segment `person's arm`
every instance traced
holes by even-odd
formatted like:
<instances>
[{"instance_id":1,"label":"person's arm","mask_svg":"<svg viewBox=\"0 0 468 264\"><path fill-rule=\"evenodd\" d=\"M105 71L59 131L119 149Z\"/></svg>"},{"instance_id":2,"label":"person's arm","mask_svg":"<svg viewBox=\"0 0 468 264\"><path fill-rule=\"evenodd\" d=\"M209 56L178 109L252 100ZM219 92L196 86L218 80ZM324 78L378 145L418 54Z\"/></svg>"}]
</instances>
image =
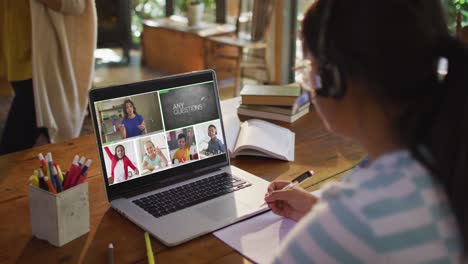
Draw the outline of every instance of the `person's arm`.
<instances>
[{"instance_id":1,"label":"person's arm","mask_svg":"<svg viewBox=\"0 0 468 264\"><path fill-rule=\"evenodd\" d=\"M145 123L143 120L142 122L138 127L141 131L142 134L146 134L147 132L146 128Z\"/></svg>"},{"instance_id":2,"label":"person's arm","mask_svg":"<svg viewBox=\"0 0 468 264\"><path fill-rule=\"evenodd\" d=\"M129 167L130 167L135 171L137 175L139 174L138 169L136 167L128 157L126 157L127 162Z\"/></svg>"},{"instance_id":3,"label":"person's arm","mask_svg":"<svg viewBox=\"0 0 468 264\"><path fill-rule=\"evenodd\" d=\"M142 164L143 169L146 169L151 171L154 170L154 166L149 166L145 157L144 160Z\"/></svg>"},{"instance_id":4,"label":"person's arm","mask_svg":"<svg viewBox=\"0 0 468 264\"><path fill-rule=\"evenodd\" d=\"M122 139L125 139L126 137L126 129L124 124L121 124L119 127L119 131Z\"/></svg>"},{"instance_id":5,"label":"person's arm","mask_svg":"<svg viewBox=\"0 0 468 264\"><path fill-rule=\"evenodd\" d=\"M225 146L222 141L218 139L220 151L223 152L225 152Z\"/></svg>"},{"instance_id":6,"label":"person's arm","mask_svg":"<svg viewBox=\"0 0 468 264\"><path fill-rule=\"evenodd\" d=\"M111 152L108 146L105 146L104 149L109 158L111 162L111 176L112 177L108 178L109 182L109 184L113 184L114 180L114 167L112 167L113 161L115 157L114 156Z\"/></svg>"},{"instance_id":7,"label":"person's arm","mask_svg":"<svg viewBox=\"0 0 468 264\"><path fill-rule=\"evenodd\" d=\"M180 149L176 150L172 158L172 161L174 164L175 160L179 160L180 156Z\"/></svg>"},{"instance_id":8,"label":"person's arm","mask_svg":"<svg viewBox=\"0 0 468 264\"><path fill-rule=\"evenodd\" d=\"M112 167L113 162L115 158L113 154L111 152L108 146L105 146L104 149L109 158L110 158L111 162L111 179L113 179L110 182L111 185L114 181L114 168L116 167Z\"/></svg>"},{"instance_id":9,"label":"person's arm","mask_svg":"<svg viewBox=\"0 0 468 264\"><path fill-rule=\"evenodd\" d=\"M147 133L145 124L144 119L141 115L138 115L138 117L141 121L140 120L140 125L138 125L138 128L141 130L142 134L146 134Z\"/></svg>"},{"instance_id":10,"label":"person's arm","mask_svg":"<svg viewBox=\"0 0 468 264\"><path fill-rule=\"evenodd\" d=\"M77 16L82 14L85 8L86 4L86 0L36 0L42 3L49 8L57 12L60 12L66 15L75 15Z\"/></svg>"},{"instance_id":11,"label":"person's arm","mask_svg":"<svg viewBox=\"0 0 468 264\"><path fill-rule=\"evenodd\" d=\"M188 140L188 144L189 150L191 146L193 141L193 131L194 130L190 129L188 131L188 136L189 136Z\"/></svg>"},{"instance_id":12,"label":"person's arm","mask_svg":"<svg viewBox=\"0 0 468 264\"><path fill-rule=\"evenodd\" d=\"M388 262L388 253L378 248L385 244L384 240L385 235L375 235L375 230L393 230L392 222L386 221L389 229L379 229L374 226L371 227L367 219L360 217L356 214L356 208L349 204L339 200L325 202L313 209L313 213L307 215L298 223L281 244L272 263L377 263ZM391 239L394 233L390 233L388 240L392 241L390 245L395 246L397 242ZM407 249L400 246L399 250ZM309 243L304 241L312 241Z\"/></svg>"},{"instance_id":13,"label":"person's arm","mask_svg":"<svg viewBox=\"0 0 468 264\"><path fill-rule=\"evenodd\" d=\"M55 11L60 12L61 12L62 4L62 0L37 0L42 3L47 7Z\"/></svg>"},{"instance_id":14,"label":"person's arm","mask_svg":"<svg viewBox=\"0 0 468 264\"><path fill-rule=\"evenodd\" d=\"M306 215L314 206L319 200L318 198L301 188L297 186L291 189L281 190L283 188L291 182L285 181L273 181L268 187L267 193L265 195L265 201L271 209L273 213L282 216L298 221Z\"/></svg>"},{"instance_id":15,"label":"person's arm","mask_svg":"<svg viewBox=\"0 0 468 264\"><path fill-rule=\"evenodd\" d=\"M108 156L111 160L111 162L114 158L114 156L111 152L108 146L105 146L104 149Z\"/></svg>"},{"instance_id":16,"label":"person's arm","mask_svg":"<svg viewBox=\"0 0 468 264\"><path fill-rule=\"evenodd\" d=\"M157 152L162 161L163 161L166 167L168 164L168 162L165 156L159 148L157 148L157 151L159 152ZM161 167L163 167L162 165Z\"/></svg>"}]
</instances>

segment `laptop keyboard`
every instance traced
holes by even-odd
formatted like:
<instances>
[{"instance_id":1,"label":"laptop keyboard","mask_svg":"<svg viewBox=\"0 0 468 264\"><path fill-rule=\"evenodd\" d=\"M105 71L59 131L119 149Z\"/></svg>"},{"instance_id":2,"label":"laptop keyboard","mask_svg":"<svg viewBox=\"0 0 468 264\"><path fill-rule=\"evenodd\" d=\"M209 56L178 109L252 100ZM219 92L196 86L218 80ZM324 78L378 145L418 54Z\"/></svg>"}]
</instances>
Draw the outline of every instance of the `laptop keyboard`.
<instances>
[{"instance_id":1,"label":"laptop keyboard","mask_svg":"<svg viewBox=\"0 0 468 264\"><path fill-rule=\"evenodd\" d=\"M251 183L245 181L239 178L226 173L221 173L201 180L172 189L135 200L132 202L157 218L182 209L201 203L226 194L251 186Z\"/></svg>"}]
</instances>

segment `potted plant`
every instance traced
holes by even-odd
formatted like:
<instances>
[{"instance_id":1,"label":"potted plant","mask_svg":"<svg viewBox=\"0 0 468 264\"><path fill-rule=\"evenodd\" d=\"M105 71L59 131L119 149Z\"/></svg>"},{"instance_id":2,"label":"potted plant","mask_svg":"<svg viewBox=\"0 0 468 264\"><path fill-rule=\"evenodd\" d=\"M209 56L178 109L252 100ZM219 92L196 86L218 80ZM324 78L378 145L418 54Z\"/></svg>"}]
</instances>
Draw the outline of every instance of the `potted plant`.
<instances>
[{"instance_id":1,"label":"potted plant","mask_svg":"<svg viewBox=\"0 0 468 264\"><path fill-rule=\"evenodd\" d=\"M461 27L466 26L468 25L468 1L464 0L455 0L451 1L445 0L442 2L444 6L448 22L448 25L451 32L455 33L456 29L456 21L457 15L461 16Z\"/></svg>"},{"instance_id":2,"label":"potted plant","mask_svg":"<svg viewBox=\"0 0 468 264\"><path fill-rule=\"evenodd\" d=\"M202 1L189 0L191 1L186 1L187 15L188 22L188 26L197 26L201 23L204 13L204 5Z\"/></svg>"}]
</instances>

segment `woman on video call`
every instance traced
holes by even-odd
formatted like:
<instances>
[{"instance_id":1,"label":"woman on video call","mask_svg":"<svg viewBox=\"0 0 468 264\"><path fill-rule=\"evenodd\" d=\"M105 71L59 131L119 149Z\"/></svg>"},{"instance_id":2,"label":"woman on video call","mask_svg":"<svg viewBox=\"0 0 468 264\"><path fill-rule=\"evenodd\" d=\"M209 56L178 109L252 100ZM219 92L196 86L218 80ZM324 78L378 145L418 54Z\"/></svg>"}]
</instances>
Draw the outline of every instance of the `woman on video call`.
<instances>
[{"instance_id":1,"label":"woman on video call","mask_svg":"<svg viewBox=\"0 0 468 264\"><path fill-rule=\"evenodd\" d=\"M286 190L281 190L288 182L277 181L270 184L265 199L274 213L299 221L293 230L289 233L277 254L274 263L467 263L468 220L466 198L468 171L468 100L467 49L456 39L449 35L444 19L440 0L389 0L385 1L365 0L316 0L306 13L302 25L302 38L304 55L303 84L310 91L315 106L326 127L332 131L354 139L367 149L370 162L367 167L356 169L342 180L323 188L321 199L298 187Z\"/></svg>"},{"instance_id":2,"label":"woman on video call","mask_svg":"<svg viewBox=\"0 0 468 264\"><path fill-rule=\"evenodd\" d=\"M124 117L122 120L120 127L120 134L122 139L141 135L146 133L146 128L143 116L137 113L136 108L133 102L129 99L124 101L123 107Z\"/></svg>"}]
</instances>

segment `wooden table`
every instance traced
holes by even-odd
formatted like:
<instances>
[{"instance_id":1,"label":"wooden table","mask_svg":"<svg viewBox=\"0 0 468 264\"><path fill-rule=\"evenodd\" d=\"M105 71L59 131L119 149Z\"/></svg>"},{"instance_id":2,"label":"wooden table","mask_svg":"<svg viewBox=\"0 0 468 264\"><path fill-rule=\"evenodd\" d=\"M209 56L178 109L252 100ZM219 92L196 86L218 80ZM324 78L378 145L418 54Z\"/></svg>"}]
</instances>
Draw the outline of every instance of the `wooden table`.
<instances>
[{"instance_id":1,"label":"wooden table","mask_svg":"<svg viewBox=\"0 0 468 264\"><path fill-rule=\"evenodd\" d=\"M116 263L147 263L146 253L142 229L138 227L112 209L106 199L103 184L101 169L97 164L98 154L94 135L89 135L61 143L43 146L12 154L0 156L0 166L2 173L0 177L0 249L0 263L107 263L107 247L110 242L114 243ZM91 226L89 233L59 248L32 237L28 204L27 181L32 172L39 164L37 158L39 152L45 153L51 151L57 164L69 164L75 154L83 155L95 160L88 173ZM309 114L290 125L284 125L296 132L296 150L294 163L265 158L244 156L232 160L232 164L270 181L277 179L290 179L307 170L314 169L317 175L302 184L311 191L325 182L336 179L340 173L349 169L365 156L365 151L357 144L326 132L314 110ZM172 248L166 247L152 237L152 245L157 263L250 263L246 259L221 241L211 235L206 235Z\"/></svg>"},{"instance_id":2,"label":"wooden table","mask_svg":"<svg viewBox=\"0 0 468 264\"><path fill-rule=\"evenodd\" d=\"M200 25L195 27L188 27L185 18L173 16L171 18L167 18L148 20L143 21L142 50L142 61L145 66L167 73L172 74L206 69L206 53L208 49L207 42L207 37L232 33L235 31L234 25L209 23L204 22Z\"/></svg>"}]
</instances>

